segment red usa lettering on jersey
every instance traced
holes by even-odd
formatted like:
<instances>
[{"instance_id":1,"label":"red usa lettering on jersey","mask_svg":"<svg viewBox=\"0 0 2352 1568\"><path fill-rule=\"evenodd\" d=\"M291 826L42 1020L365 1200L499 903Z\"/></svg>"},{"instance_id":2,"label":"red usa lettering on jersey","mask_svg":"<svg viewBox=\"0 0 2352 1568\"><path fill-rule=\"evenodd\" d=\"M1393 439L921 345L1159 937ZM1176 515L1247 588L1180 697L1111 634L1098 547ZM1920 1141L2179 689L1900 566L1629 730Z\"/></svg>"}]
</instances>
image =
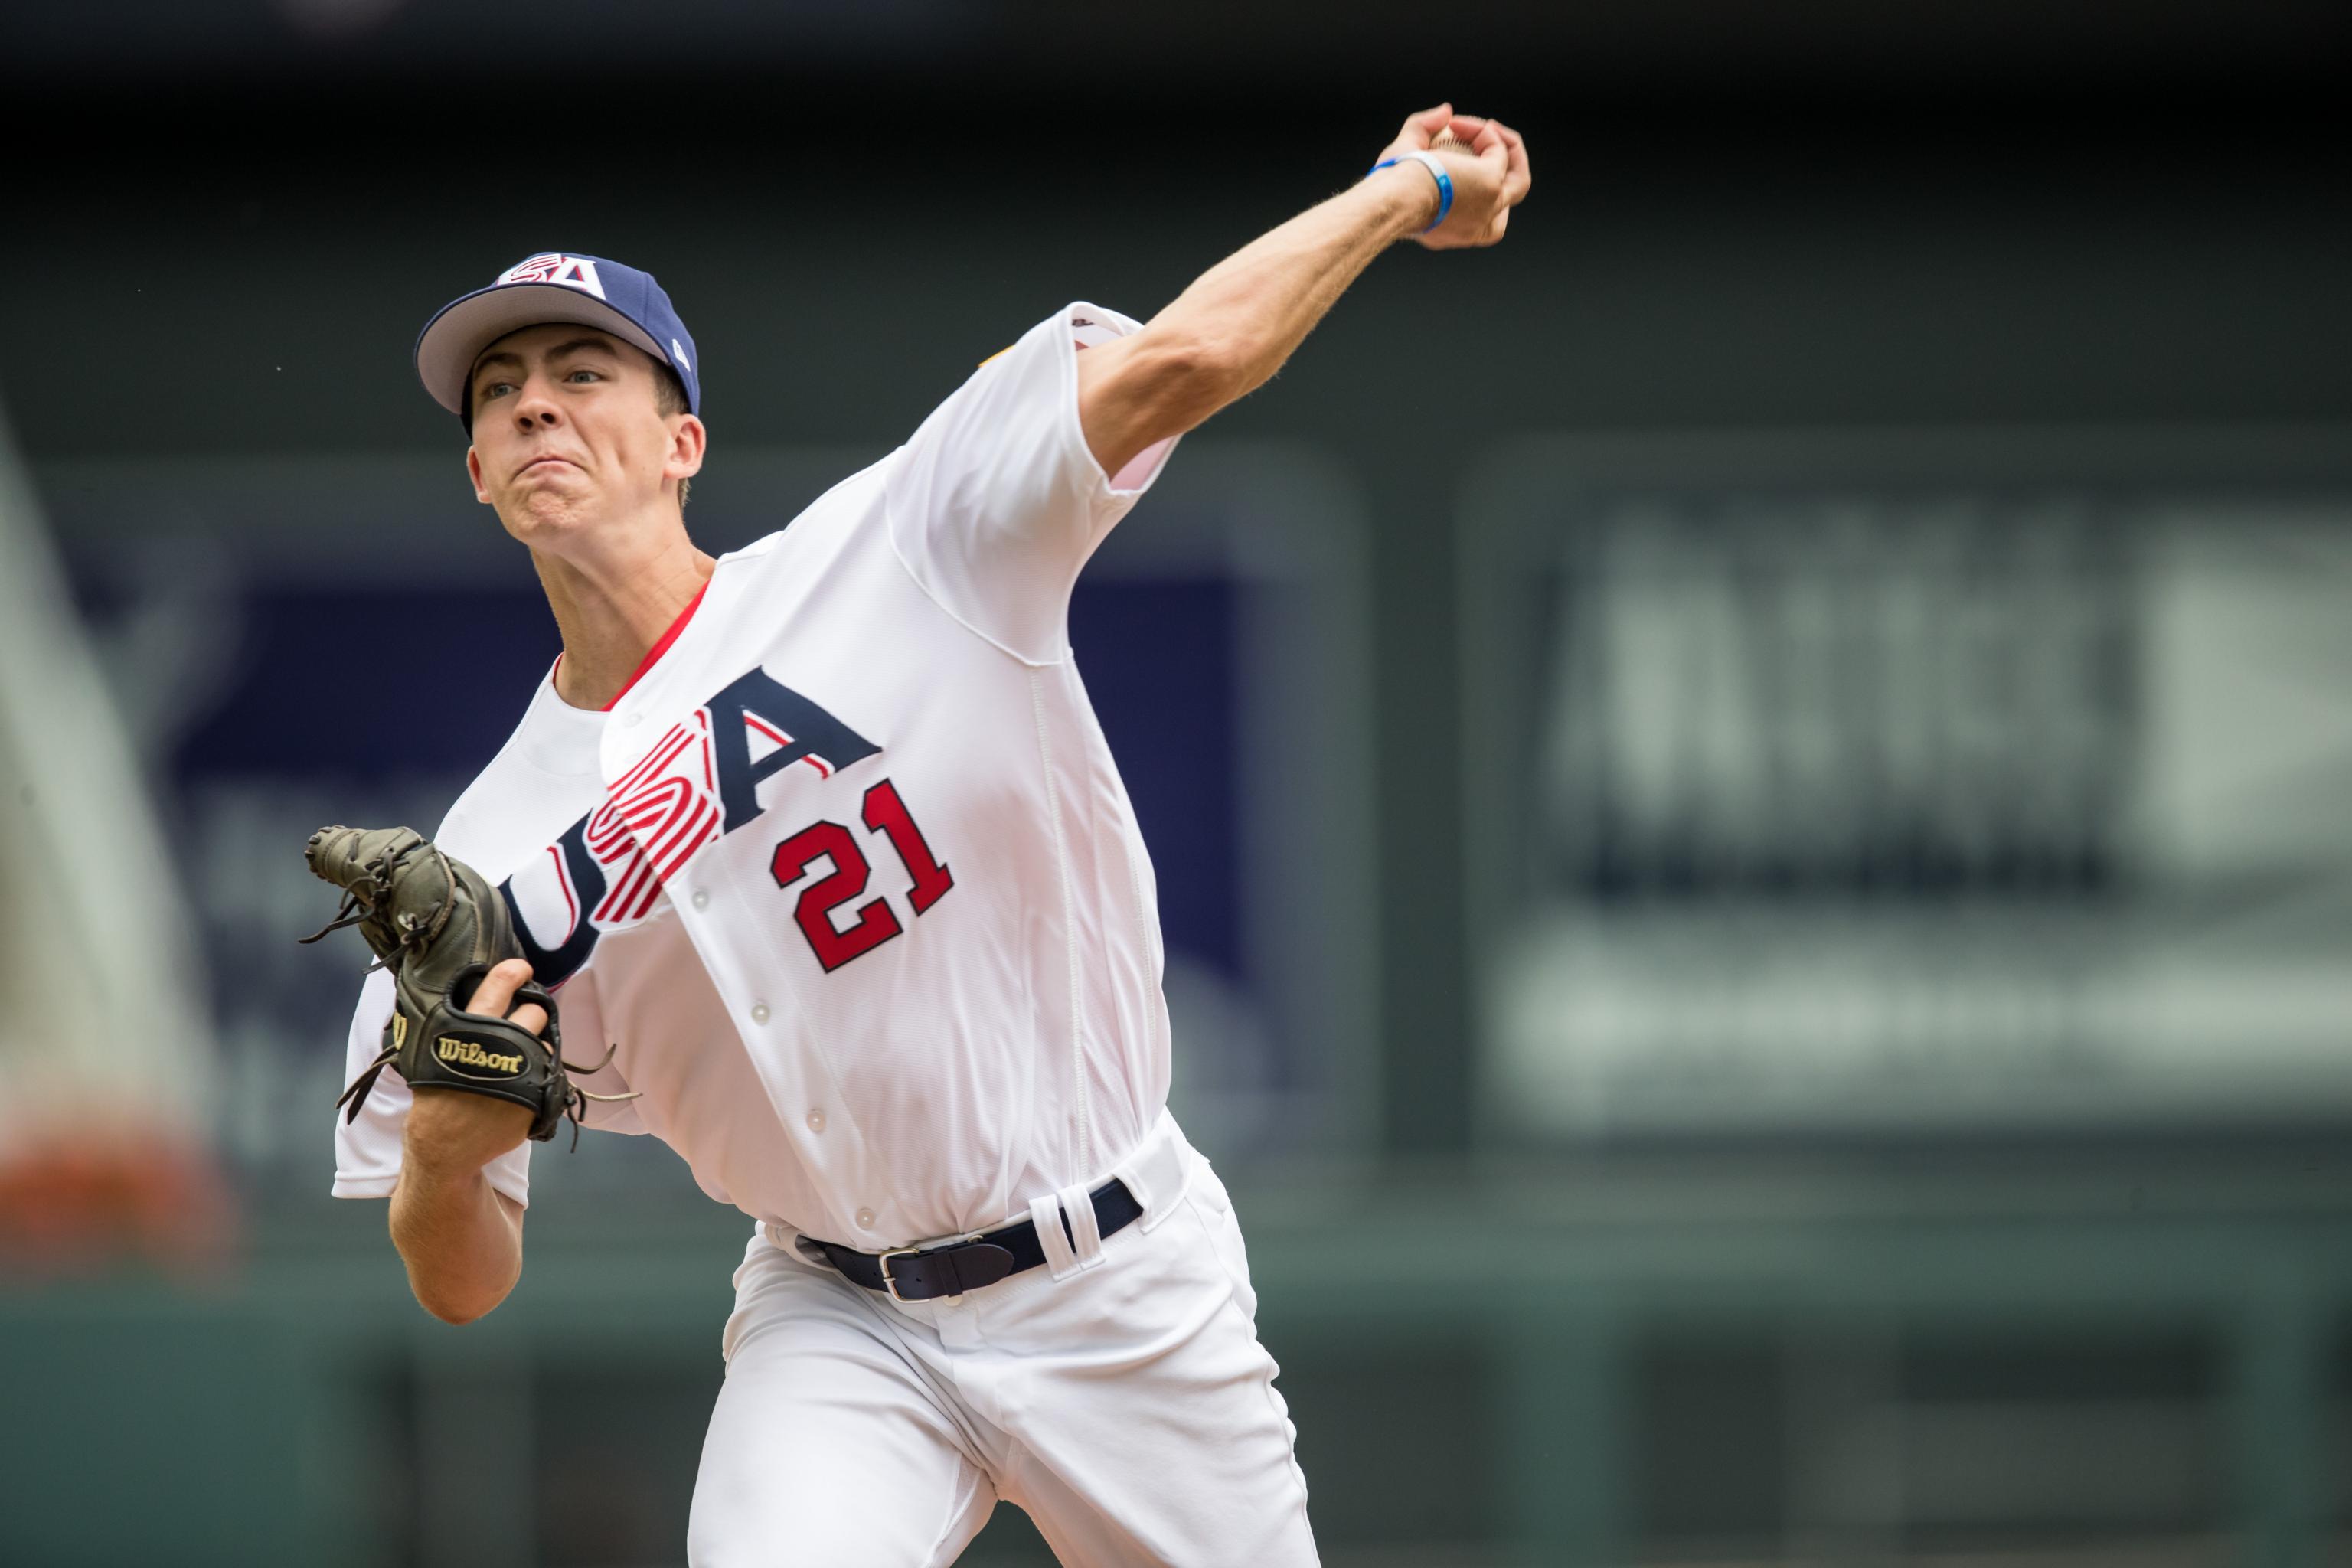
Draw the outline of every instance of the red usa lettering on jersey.
<instances>
[{"instance_id":1,"label":"red usa lettering on jersey","mask_svg":"<svg viewBox=\"0 0 2352 1568\"><path fill-rule=\"evenodd\" d=\"M509 269L497 279L498 286L520 283L554 283L581 289L601 300L605 296L593 259L551 253L530 258Z\"/></svg>"},{"instance_id":2,"label":"red usa lettering on jersey","mask_svg":"<svg viewBox=\"0 0 2352 1568\"><path fill-rule=\"evenodd\" d=\"M881 750L814 702L755 668L734 680L665 734L629 772L608 786L606 800L499 886L516 931L541 984L557 985L584 964L602 933L645 919L665 886L705 848L761 816L758 790L765 781L794 764L805 764L824 779Z\"/></svg>"},{"instance_id":3,"label":"red usa lettering on jersey","mask_svg":"<svg viewBox=\"0 0 2352 1568\"><path fill-rule=\"evenodd\" d=\"M610 929L645 919L665 882L707 844L717 840L719 818L707 710L698 710L689 723L674 725L631 771L610 787L606 802L588 816L583 844L604 873L608 889L590 916L601 928Z\"/></svg>"}]
</instances>

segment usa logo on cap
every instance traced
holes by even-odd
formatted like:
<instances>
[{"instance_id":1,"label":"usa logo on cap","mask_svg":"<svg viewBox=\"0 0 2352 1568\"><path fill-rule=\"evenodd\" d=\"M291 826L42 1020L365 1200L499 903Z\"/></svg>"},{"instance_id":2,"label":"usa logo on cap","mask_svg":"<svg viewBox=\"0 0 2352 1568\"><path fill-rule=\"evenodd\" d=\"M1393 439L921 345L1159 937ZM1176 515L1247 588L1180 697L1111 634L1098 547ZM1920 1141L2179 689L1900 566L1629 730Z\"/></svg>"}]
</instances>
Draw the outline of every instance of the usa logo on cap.
<instances>
[{"instance_id":1,"label":"usa logo on cap","mask_svg":"<svg viewBox=\"0 0 2352 1568\"><path fill-rule=\"evenodd\" d=\"M583 289L600 299L605 298L604 288L599 280L594 258L550 254L530 258L506 271L497 280L498 286L533 282L554 283Z\"/></svg>"},{"instance_id":2,"label":"usa logo on cap","mask_svg":"<svg viewBox=\"0 0 2352 1568\"><path fill-rule=\"evenodd\" d=\"M467 421L467 382L481 353L499 338L531 326L568 321L598 328L646 353L677 374L685 390L689 412L700 414L699 379L694 342L666 292L650 274L607 258L551 250L533 255L501 272L491 284L451 301L430 320L417 340L415 357L419 377L436 402Z\"/></svg>"}]
</instances>

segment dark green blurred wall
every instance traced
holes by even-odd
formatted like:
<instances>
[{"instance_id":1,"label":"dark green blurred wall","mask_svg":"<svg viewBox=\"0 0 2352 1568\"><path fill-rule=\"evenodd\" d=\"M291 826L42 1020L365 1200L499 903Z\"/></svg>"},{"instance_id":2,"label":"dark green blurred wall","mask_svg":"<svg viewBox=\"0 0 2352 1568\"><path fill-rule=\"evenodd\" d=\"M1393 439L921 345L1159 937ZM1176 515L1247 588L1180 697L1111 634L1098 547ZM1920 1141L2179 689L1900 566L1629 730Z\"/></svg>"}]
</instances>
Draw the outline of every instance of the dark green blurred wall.
<instances>
[{"instance_id":1,"label":"dark green blurred wall","mask_svg":"<svg viewBox=\"0 0 2352 1568\"><path fill-rule=\"evenodd\" d=\"M746 79L682 88L596 77L434 93L392 78L335 90L300 82L213 93L162 84L18 109L43 156L19 165L0 326L0 383L31 458L441 448L457 463L459 435L412 383L407 346L432 308L537 247L615 255L658 271L703 344L716 465L730 444L887 441L908 431L974 364L1058 303L1081 296L1146 317L1218 257L1351 179L1417 98L1322 88L1235 137L1164 82L1128 102L1102 81L1074 100L794 90ZM1217 420L1219 433L1304 438L1332 450L1354 475L1374 526L1380 754L1456 751L1454 498L1488 441L1524 431L1885 426L2296 423L2352 417L2352 231L2337 143L2318 139L2293 101L2079 89L1694 98L1556 91L1525 61L1495 103L1465 84L1461 103L1516 118L1530 140L1538 186L1497 251L1384 258L1276 382ZM1446 767L1383 770L1376 796L1385 858L1381 892L1390 1144L1402 1154L1459 1150L1469 1128L1458 778ZM138 157L100 156L90 126L128 127Z\"/></svg>"}]
</instances>

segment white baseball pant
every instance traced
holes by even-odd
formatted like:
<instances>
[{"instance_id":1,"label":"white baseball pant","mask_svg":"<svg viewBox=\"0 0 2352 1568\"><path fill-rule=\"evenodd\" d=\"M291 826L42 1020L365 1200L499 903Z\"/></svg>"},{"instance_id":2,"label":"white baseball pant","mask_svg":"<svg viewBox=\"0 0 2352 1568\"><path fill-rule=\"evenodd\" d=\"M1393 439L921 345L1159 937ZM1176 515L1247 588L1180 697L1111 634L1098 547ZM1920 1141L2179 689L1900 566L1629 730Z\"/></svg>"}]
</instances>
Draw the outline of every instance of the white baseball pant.
<instances>
[{"instance_id":1,"label":"white baseball pant","mask_svg":"<svg viewBox=\"0 0 2352 1568\"><path fill-rule=\"evenodd\" d=\"M899 1304L802 1255L792 1231L764 1226L736 1275L737 1302L722 1341L729 1365L703 1449L688 1540L690 1568L762 1568L856 1563L862 1568L930 1568L953 1562L1003 1498L1024 1509L1064 1564L1091 1568L1310 1568L1318 1560L1276 1364L1255 1338L1255 1300L1241 1234L1223 1183L1164 1114L1142 1147L1113 1168L1143 1205L1142 1216L1107 1240L1097 1236L1083 1184L1056 1196L1077 1235L1075 1250L1056 1222L1039 1224L1049 1262L957 1299Z\"/></svg>"}]
</instances>

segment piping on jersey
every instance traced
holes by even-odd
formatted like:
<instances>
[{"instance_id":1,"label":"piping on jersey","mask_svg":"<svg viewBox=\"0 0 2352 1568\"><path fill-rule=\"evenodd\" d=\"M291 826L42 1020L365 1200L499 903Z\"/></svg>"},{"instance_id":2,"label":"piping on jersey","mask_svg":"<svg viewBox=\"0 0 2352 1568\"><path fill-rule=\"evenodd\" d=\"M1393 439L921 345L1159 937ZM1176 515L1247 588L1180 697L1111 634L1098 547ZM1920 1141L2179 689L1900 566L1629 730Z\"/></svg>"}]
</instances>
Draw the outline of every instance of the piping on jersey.
<instances>
[{"instance_id":1,"label":"piping on jersey","mask_svg":"<svg viewBox=\"0 0 2352 1568\"><path fill-rule=\"evenodd\" d=\"M1153 985L1160 985L1164 978L1164 952L1157 922L1150 918L1144 890L1142 868L1133 840L1122 834L1122 853L1127 866L1129 889L1141 950L1151 965Z\"/></svg>"},{"instance_id":2,"label":"piping on jersey","mask_svg":"<svg viewBox=\"0 0 2352 1568\"><path fill-rule=\"evenodd\" d=\"M1033 701L1033 711L1044 775L1048 817L1053 837L1061 897L1069 982L1072 1084L1078 1134L1078 1180L1090 1179L1095 1173L1088 1101L1084 1067L1080 967L1070 869L1049 741L1040 669L1033 667L1028 672Z\"/></svg>"}]
</instances>

